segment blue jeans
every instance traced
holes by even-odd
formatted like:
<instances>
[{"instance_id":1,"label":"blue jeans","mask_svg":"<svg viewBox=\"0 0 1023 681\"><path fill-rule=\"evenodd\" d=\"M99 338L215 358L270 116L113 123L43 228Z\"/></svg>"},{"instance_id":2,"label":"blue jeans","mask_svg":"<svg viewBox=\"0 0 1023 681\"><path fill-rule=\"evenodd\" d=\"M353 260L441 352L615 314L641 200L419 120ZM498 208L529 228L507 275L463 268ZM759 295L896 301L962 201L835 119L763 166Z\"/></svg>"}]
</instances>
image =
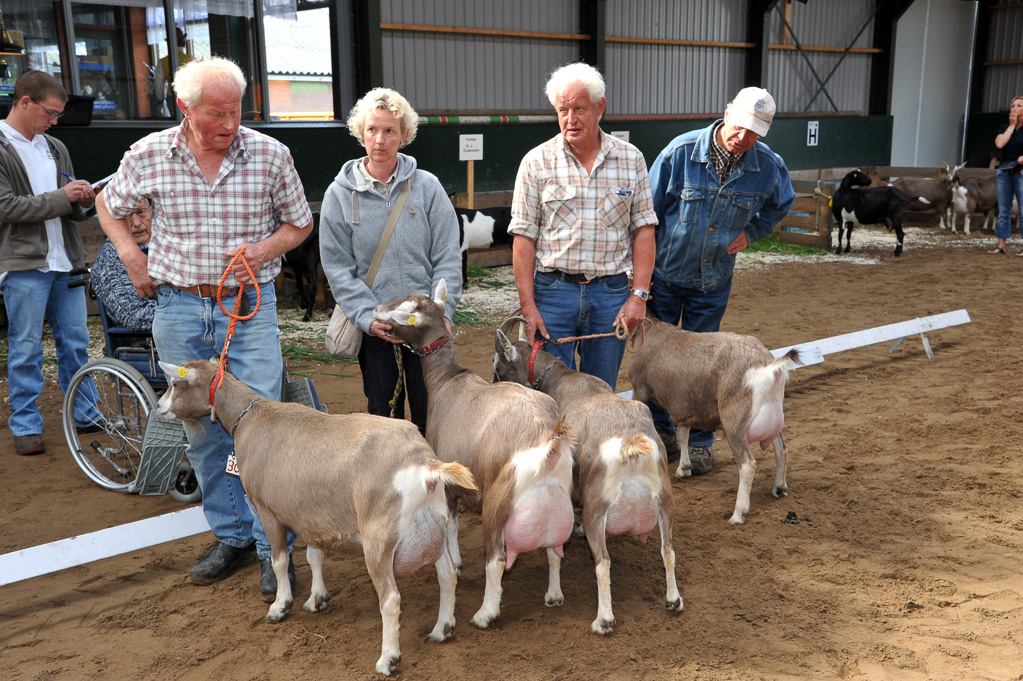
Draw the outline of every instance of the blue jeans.
<instances>
[{"instance_id":1,"label":"blue jeans","mask_svg":"<svg viewBox=\"0 0 1023 681\"><path fill-rule=\"evenodd\" d=\"M203 512L217 539L239 549L255 541L260 559L270 557L270 547L260 520L246 497L240 478L226 472L227 459L233 450L233 441L219 422L213 424L208 416L200 418L200 427L188 433L190 449L188 454L203 494ZM162 361L178 364L186 361L220 357L230 320L220 309L215 298L204 298L166 286L159 286L153 324L153 335ZM278 329L274 286L271 282L261 285L261 306L254 318L236 325L228 354L230 373L264 398L280 400L283 366ZM256 292L248 286L244 293L249 299L251 309L255 309ZM221 300L226 309L233 311L235 296ZM294 536L289 532L289 549Z\"/></svg>"},{"instance_id":2,"label":"blue jeans","mask_svg":"<svg viewBox=\"0 0 1023 681\"><path fill-rule=\"evenodd\" d=\"M14 436L42 434L43 419L36 402L44 387L42 337L44 319L49 324L56 348L59 386L65 393L74 374L89 360L86 300L84 287L67 288L69 282L81 280L79 275L72 276L65 272L41 272L37 270L10 271L1 286L8 319L8 378L11 415L8 424ZM75 410L75 419L78 426L90 425L100 418L93 405L97 402L93 385L90 379L82 384Z\"/></svg>"},{"instance_id":3,"label":"blue jeans","mask_svg":"<svg viewBox=\"0 0 1023 681\"><path fill-rule=\"evenodd\" d=\"M551 339L556 339L573 336L613 332L615 319L630 294L627 275L623 273L583 284L569 283L537 271L534 275L534 299ZM565 363L571 370L576 368L575 356L577 349L580 357L579 367L582 372L603 379L613 390L616 386L626 342L611 336L557 345L548 343L544 349Z\"/></svg>"},{"instance_id":4,"label":"blue jeans","mask_svg":"<svg viewBox=\"0 0 1023 681\"><path fill-rule=\"evenodd\" d=\"M711 291L682 287L666 282L655 275L652 280L651 293L648 302L648 312L659 320L678 326L680 322L683 330L695 332L718 332L728 302L732 281L731 277L724 280L719 287ZM668 413L663 408L649 404L656 426L671 433L676 431ZM689 437L688 446L713 446L714 431L691 429Z\"/></svg>"},{"instance_id":5,"label":"blue jeans","mask_svg":"<svg viewBox=\"0 0 1023 681\"><path fill-rule=\"evenodd\" d=\"M1010 173L1005 170L999 170L996 175L996 182L999 206L999 212L997 220L996 237L1000 239L1008 239L1011 233L1011 214L1014 194L1022 212L1023 210L1023 172Z\"/></svg>"}]
</instances>

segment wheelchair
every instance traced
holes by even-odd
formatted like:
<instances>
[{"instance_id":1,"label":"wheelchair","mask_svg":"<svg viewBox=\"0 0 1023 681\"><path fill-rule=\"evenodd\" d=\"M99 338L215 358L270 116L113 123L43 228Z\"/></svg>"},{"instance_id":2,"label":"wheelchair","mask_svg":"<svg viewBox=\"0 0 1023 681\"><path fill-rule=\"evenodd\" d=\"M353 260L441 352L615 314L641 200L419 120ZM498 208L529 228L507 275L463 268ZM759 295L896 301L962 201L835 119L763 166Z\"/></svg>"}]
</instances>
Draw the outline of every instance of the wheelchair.
<instances>
[{"instance_id":1,"label":"wheelchair","mask_svg":"<svg viewBox=\"0 0 1023 681\"><path fill-rule=\"evenodd\" d=\"M151 333L133 331L113 323L98 297L95 297L104 333L104 356L87 362L75 373L65 394L62 415L65 437L74 460L90 480L108 490L145 495L161 495L168 493L183 504L201 501L201 491L187 455L188 442L182 422L163 419L156 410L158 394L168 387L168 381L157 363L159 358ZM309 378L291 381L284 369L281 400L296 402L324 411ZM87 432L79 432L74 413L78 399L91 404L102 416ZM88 285L88 280L82 280L78 285Z\"/></svg>"}]
</instances>

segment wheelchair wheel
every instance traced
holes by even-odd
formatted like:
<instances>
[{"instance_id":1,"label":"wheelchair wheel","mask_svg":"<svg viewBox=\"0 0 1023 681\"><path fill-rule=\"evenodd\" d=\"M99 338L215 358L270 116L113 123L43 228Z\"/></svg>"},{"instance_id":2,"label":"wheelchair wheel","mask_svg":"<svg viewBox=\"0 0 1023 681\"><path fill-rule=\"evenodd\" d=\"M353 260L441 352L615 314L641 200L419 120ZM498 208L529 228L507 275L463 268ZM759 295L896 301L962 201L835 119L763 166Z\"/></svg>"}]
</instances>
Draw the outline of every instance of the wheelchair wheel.
<instances>
[{"instance_id":1,"label":"wheelchair wheel","mask_svg":"<svg viewBox=\"0 0 1023 681\"><path fill-rule=\"evenodd\" d=\"M195 503L201 501L202 497L202 493L197 480L196 475L190 463L186 460L182 460L178 466L175 479L168 490L171 497L180 502L185 503Z\"/></svg>"},{"instance_id":2,"label":"wheelchair wheel","mask_svg":"<svg viewBox=\"0 0 1023 681\"><path fill-rule=\"evenodd\" d=\"M139 469L142 453L142 442L148 413L156 407L157 397L149 384L139 372L123 361L107 358L90 360L74 376L65 395L63 407L63 423L65 435L74 460L92 481L107 489L131 493ZM96 425L100 428L95 432L79 434L75 425L74 408L78 398L91 402L102 417Z\"/></svg>"}]
</instances>

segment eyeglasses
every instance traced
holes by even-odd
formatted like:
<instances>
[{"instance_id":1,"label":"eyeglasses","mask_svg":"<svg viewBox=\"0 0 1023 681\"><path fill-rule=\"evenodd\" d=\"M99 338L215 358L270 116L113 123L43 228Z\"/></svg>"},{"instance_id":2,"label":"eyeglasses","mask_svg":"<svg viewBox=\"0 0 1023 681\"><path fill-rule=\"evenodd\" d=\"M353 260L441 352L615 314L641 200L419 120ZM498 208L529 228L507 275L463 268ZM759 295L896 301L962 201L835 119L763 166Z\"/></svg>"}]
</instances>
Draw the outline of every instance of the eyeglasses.
<instances>
[{"instance_id":1,"label":"eyeglasses","mask_svg":"<svg viewBox=\"0 0 1023 681\"><path fill-rule=\"evenodd\" d=\"M55 111L43 106L42 104L33 98L29 97L31 101L42 108L49 118L54 119L60 119L64 114L64 112Z\"/></svg>"}]
</instances>

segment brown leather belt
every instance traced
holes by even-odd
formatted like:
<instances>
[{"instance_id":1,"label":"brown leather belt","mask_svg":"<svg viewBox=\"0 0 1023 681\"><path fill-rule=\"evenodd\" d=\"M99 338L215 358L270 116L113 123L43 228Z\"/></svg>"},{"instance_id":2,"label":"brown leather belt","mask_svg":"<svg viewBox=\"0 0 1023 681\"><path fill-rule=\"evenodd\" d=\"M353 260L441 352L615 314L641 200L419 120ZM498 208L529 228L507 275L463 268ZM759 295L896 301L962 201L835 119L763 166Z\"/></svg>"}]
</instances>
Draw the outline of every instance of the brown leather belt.
<instances>
[{"instance_id":1,"label":"brown leather belt","mask_svg":"<svg viewBox=\"0 0 1023 681\"><path fill-rule=\"evenodd\" d=\"M190 293L198 296L202 298L216 298L218 286L214 285L203 284L196 286L179 286L167 284L170 288L178 291ZM232 288L224 288L222 297L226 298L235 296L238 290L237 286Z\"/></svg>"}]
</instances>

